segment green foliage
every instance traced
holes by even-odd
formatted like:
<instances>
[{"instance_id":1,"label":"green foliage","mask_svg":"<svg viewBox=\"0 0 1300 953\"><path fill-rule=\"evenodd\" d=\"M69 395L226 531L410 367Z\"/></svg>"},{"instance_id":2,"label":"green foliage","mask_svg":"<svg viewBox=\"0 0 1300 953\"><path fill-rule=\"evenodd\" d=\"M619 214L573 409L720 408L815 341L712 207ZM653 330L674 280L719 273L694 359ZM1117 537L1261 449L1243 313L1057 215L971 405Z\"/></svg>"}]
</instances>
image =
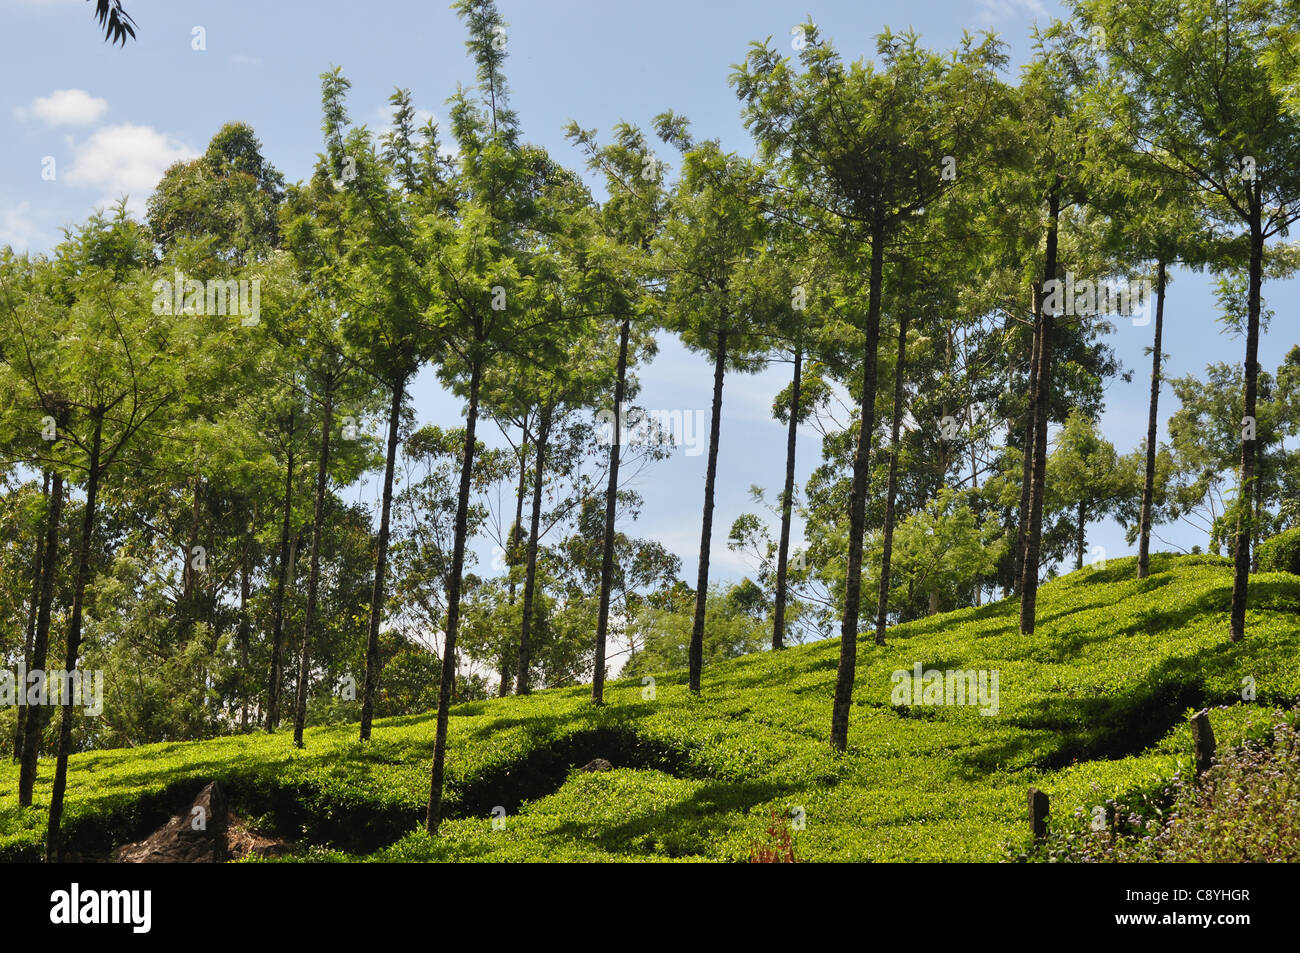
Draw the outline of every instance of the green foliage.
<instances>
[{"instance_id":1,"label":"green foliage","mask_svg":"<svg viewBox=\"0 0 1300 953\"><path fill-rule=\"evenodd\" d=\"M1286 531L1261 542L1257 549L1259 572L1284 572L1300 575L1300 526Z\"/></svg>"},{"instance_id":2,"label":"green foliage","mask_svg":"<svg viewBox=\"0 0 1300 953\"><path fill-rule=\"evenodd\" d=\"M283 196L284 178L261 154L261 144L251 127L243 123L226 123L212 139L204 155L188 162L177 162L166 171L148 202L147 219L152 236L166 254L182 241L200 241L205 247L207 268L242 264L264 258L279 242L277 207Z\"/></svg>"},{"instance_id":3,"label":"green foliage","mask_svg":"<svg viewBox=\"0 0 1300 953\"><path fill-rule=\"evenodd\" d=\"M732 153L666 111L654 129L682 158L673 183L637 128L620 122L606 146L575 123L566 130L608 198L524 138L505 80L506 25L493 0L456 0L478 82L449 101L450 151L402 88L391 95L392 128L380 138L350 121L341 69L321 75L323 150L308 180L287 188L247 123L224 124L201 156L167 169L140 225L120 206L76 228L47 256L0 254L0 658L70 657L85 607L83 666L107 673L104 712L75 720L70 834L89 853L146 831L205 777L227 782L240 809L302 843L301 859L744 859L766 829L777 844L756 853L816 859L987 859L1018 839L1018 796L1030 780L1072 804L1179 818L1207 838L1204 851L1164 826L1133 857L1221 858L1215 818L1253 830L1289 804L1252 787L1245 768L1289 770L1292 751L1247 754L1208 798L1168 780L1186 755L1185 707L1250 699L1215 711L1224 739L1255 737L1264 707L1294 698L1300 508L1300 346L1272 375L1222 364L1170 383L1181 404L1156 455L1155 520L1202 520L1213 552L1258 546L1251 644L1223 647L1215 638L1227 593L1220 559L1159 560L1150 579L1128 579L1125 560L1045 587L1039 640L1014 639L1010 607L1000 603L917 622L1011 580L1019 505L1031 306L1054 348L1039 422L1062 423L1048 467L1040 562L1084 561L1088 523L1110 515L1134 528L1142 453L1119 454L1095 427L1115 363L1105 320L1046 320L1038 307L1045 238L1052 269L1111 280L1152 265L1211 269L1225 326L1255 340L1269 322L1260 283L1295 273L1300 252L1281 242L1300 214L1300 89L1294 80L1300 16L1283 0L1069 0L1071 19L1035 33L1035 52L1013 88L996 35L966 36L946 55L885 28L871 57L848 63L809 21L791 58L770 41L753 44L732 77L758 155ZM654 354L656 329L667 329L726 372L800 361L801 399L782 389L772 411L822 432L822 464L799 489L801 533L785 583L795 642L858 624L860 577L879 565L887 480L894 529L891 645L865 647L858 673L841 656L836 747L854 694L853 746L832 756L822 730L835 644L766 655L778 547L758 515L736 518L729 544L755 559L755 579L691 592L664 544L606 530L606 516L635 519L641 498L626 487L666 446L625 446L606 510L601 410L636 399L637 376L613 378ZM891 675L920 663L999 672L1004 693L997 715L893 702ZM424 366L506 434L513 451L488 450L467 429L412 428L411 382ZM392 461L405 440L387 586L371 511L352 492L381 462L373 423L386 413ZM33 643L35 552L48 503L36 490L52 474L69 483L46 631ZM303 680L311 753L262 735L175 746L252 727L269 692ZM632 652L603 709L584 704L607 552L613 554L610 632ZM439 776L452 701L447 827L437 840L405 835L417 824L434 730ZM348 744L359 673L379 670L375 743ZM0 856L37 851L40 811L0 810ZM202 304L247 280L266 315L235 323ZM488 704L487 668L560 690ZM687 696L678 673L693 638L711 666L708 697ZM135 35L117 0L99 0L95 14L112 40ZM503 485L532 500L530 533L491 499ZM1233 636L1241 635L1247 576L1242 558L1233 592ZM504 551L489 573L473 557L486 530ZM588 775L571 769L595 754L615 759L616 771ZM1255 857L1286 856L1290 841L1258 835ZM15 711L2 709L0 737L13 738ZM898 330L898 363L878 357ZM184 305L165 290L185 273ZM422 713L444 705L436 730Z\"/></svg>"},{"instance_id":4,"label":"green foliage","mask_svg":"<svg viewBox=\"0 0 1300 953\"><path fill-rule=\"evenodd\" d=\"M1300 694L1300 675L1292 662L1300 646L1300 582L1275 575L1252 583L1252 639L1227 647L1220 631L1231 588L1231 568L1222 558L1153 556L1151 577L1136 581L1131 558L1075 573L1044 585L1038 637L1020 638L1014 601L908 623L893 630L887 648L862 642L849 750L837 756L826 745L826 697L833 682L837 642L830 640L711 664L708 695L690 696L684 673L656 671L653 699L637 677L608 685L605 707L594 708L584 686L458 705L450 713L448 818L435 839L420 832L435 727L431 714L377 721L372 743L358 746L352 726L309 728L306 750L294 751L288 734L241 736L73 755L69 780L69 829L74 847L91 852L149 832L207 780L221 779L238 810L300 843L299 860L744 860L776 815L793 818L802 807L805 826L790 825L799 860L991 860L1025 851L1024 791L1031 783L1050 794L1056 817L1149 792L1152 799L1192 763L1187 709L1214 704L1211 719L1222 750L1260 734L1273 709ZM926 667L1000 671L1000 710L992 718L962 706L912 707L906 714L890 704L892 671ZM37 857L45 812L13 808L17 771L5 763L0 769L0 857L18 859ZM618 770L589 774L572 770L595 757L608 757ZM43 764L36 791L37 806L48 800L49 766ZM1242 678L1255 679L1257 699L1242 703ZM492 826L495 806L505 807L504 821Z\"/></svg>"},{"instance_id":5,"label":"green foliage","mask_svg":"<svg viewBox=\"0 0 1300 953\"><path fill-rule=\"evenodd\" d=\"M978 576L991 572L1006 544L996 524L978 525L969 501L971 494L944 488L929 505L901 522L895 530L891 580L895 605L906 605L912 596L933 592L938 593L943 604L954 605L960 592ZM873 543L872 559L879 563L878 540Z\"/></svg>"},{"instance_id":6,"label":"green foliage","mask_svg":"<svg viewBox=\"0 0 1300 953\"><path fill-rule=\"evenodd\" d=\"M624 667L624 675L637 676L684 667L687 663L694 613L695 593L682 586L663 598L663 604L645 603L630 622L627 634L633 645L640 647ZM770 636L770 624L764 611L764 594L754 583L747 579L735 586L712 585L706 602L703 656L706 665L758 651Z\"/></svg>"}]
</instances>

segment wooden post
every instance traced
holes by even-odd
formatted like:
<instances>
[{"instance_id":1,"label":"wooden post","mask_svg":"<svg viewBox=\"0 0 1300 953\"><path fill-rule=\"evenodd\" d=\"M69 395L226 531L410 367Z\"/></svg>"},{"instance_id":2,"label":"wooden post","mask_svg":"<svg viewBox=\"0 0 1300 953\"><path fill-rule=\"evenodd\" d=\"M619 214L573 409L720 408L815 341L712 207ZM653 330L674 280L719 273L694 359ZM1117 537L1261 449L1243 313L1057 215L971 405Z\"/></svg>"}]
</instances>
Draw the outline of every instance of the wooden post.
<instances>
[{"instance_id":1,"label":"wooden post","mask_svg":"<svg viewBox=\"0 0 1300 953\"><path fill-rule=\"evenodd\" d=\"M1193 737L1195 768L1195 777L1198 781L1206 771L1210 768L1214 761L1216 744L1208 714L1208 709L1202 709L1193 716L1191 724Z\"/></svg>"},{"instance_id":2,"label":"wooden post","mask_svg":"<svg viewBox=\"0 0 1300 953\"><path fill-rule=\"evenodd\" d=\"M1035 840L1041 840L1047 836L1047 818L1050 810L1048 795L1033 786L1029 788L1028 800L1029 816L1032 833Z\"/></svg>"}]
</instances>

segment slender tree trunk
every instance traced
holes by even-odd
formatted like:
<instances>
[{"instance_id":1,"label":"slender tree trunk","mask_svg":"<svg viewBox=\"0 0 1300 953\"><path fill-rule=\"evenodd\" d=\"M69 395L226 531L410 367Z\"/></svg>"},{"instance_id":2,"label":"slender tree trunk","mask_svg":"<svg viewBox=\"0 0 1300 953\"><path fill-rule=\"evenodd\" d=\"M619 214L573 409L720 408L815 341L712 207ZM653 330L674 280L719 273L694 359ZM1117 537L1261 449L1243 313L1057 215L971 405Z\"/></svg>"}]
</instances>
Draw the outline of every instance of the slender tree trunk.
<instances>
[{"instance_id":1,"label":"slender tree trunk","mask_svg":"<svg viewBox=\"0 0 1300 953\"><path fill-rule=\"evenodd\" d=\"M459 618L462 578L468 521L468 514L475 450L475 437L482 366L475 362L471 375L458 503L454 534L453 555L449 581L447 618L439 693L439 701L429 799L426 816L426 830L431 835L437 833L442 817L442 796L449 711L456 674L455 643Z\"/></svg>"},{"instance_id":2,"label":"slender tree trunk","mask_svg":"<svg viewBox=\"0 0 1300 953\"><path fill-rule=\"evenodd\" d=\"M703 648L709 577L709 563L722 403L724 374L727 353L726 314L718 331L716 343L710 438L706 477L697 580L696 600L689 654L689 690L694 693L700 693L703 661Z\"/></svg>"},{"instance_id":3,"label":"slender tree trunk","mask_svg":"<svg viewBox=\"0 0 1300 953\"><path fill-rule=\"evenodd\" d=\"M47 663L51 611L55 579L58 566L58 548L63 501L63 481L59 470L53 470L49 504L46 516L46 533L43 547L44 565L41 581L41 591L32 651L30 655L29 671L39 671L44 675ZM19 805L31 807L44 720L44 707L37 707L27 712L20 766L19 791ZM27 685L16 686L26 696Z\"/></svg>"},{"instance_id":4,"label":"slender tree trunk","mask_svg":"<svg viewBox=\"0 0 1300 953\"><path fill-rule=\"evenodd\" d=\"M325 386L321 436L314 502L314 510L307 593L303 635L299 658L299 674L296 695L294 730L294 746L302 748L310 678L311 643L317 613L322 535L330 453L330 442L333 415L334 381L330 378Z\"/></svg>"},{"instance_id":5,"label":"slender tree trunk","mask_svg":"<svg viewBox=\"0 0 1300 953\"><path fill-rule=\"evenodd\" d=\"M1257 195L1252 199L1251 242L1249 274L1247 346L1244 371L1244 415L1240 462L1239 498L1237 505L1237 523L1234 559L1234 581L1230 617L1230 641L1237 642L1244 638L1250 568L1250 543L1252 530L1249 501L1253 493L1256 479L1256 419L1259 333L1263 249L1264 243Z\"/></svg>"},{"instance_id":6,"label":"slender tree trunk","mask_svg":"<svg viewBox=\"0 0 1300 953\"><path fill-rule=\"evenodd\" d=\"M87 495L84 505L80 539L78 545L77 567L64 665L64 671L70 675L77 668L82 630L84 595L89 576L91 543L95 525L95 517L100 473L100 459L103 418L102 411L98 410L93 413L94 428L87 472ZM60 699L61 715L55 774L48 817L45 860L48 864L61 860L60 828L67 777L67 767L72 741L73 706L68 703L73 700L65 696ZM71 684L67 682L69 695Z\"/></svg>"},{"instance_id":7,"label":"slender tree trunk","mask_svg":"<svg viewBox=\"0 0 1300 953\"><path fill-rule=\"evenodd\" d=\"M592 697L595 704L602 705L606 662L606 646L613 577L618 480L621 451L622 404L624 400L628 349L630 330L630 318L624 318L620 330L619 350L614 400L615 418L610 454L600 578L599 603L594 664Z\"/></svg>"},{"instance_id":8,"label":"slender tree trunk","mask_svg":"<svg viewBox=\"0 0 1300 953\"><path fill-rule=\"evenodd\" d=\"M908 319L905 313L900 316L898 346L895 368L895 375L891 424L891 448L888 479L881 568L879 584L875 634L875 644L884 646L889 597L892 550L895 522L895 508L898 482L899 442L903 404Z\"/></svg>"},{"instance_id":9,"label":"slender tree trunk","mask_svg":"<svg viewBox=\"0 0 1300 953\"><path fill-rule=\"evenodd\" d=\"M1084 552L1086 544L1086 503L1080 502L1077 508L1076 533L1076 570L1082 569L1084 561Z\"/></svg>"},{"instance_id":10,"label":"slender tree trunk","mask_svg":"<svg viewBox=\"0 0 1300 953\"><path fill-rule=\"evenodd\" d=\"M182 642L187 642L194 623L199 614L197 572L194 562L202 527L202 476L196 476L192 496L190 537L187 546L182 575L182 599L183 609L180 620Z\"/></svg>"},{"instance_id":11,"label":"slender tree trunk","mask_svg":"<svg viewBox=\"0 0 1300 953\"><path fill-rule=\"evenodd\" d=\"M274 732L279 725L281 692L283 681L284 618L285 597L290 559L291 528L294 466L294 455L292 443L294 431L294 415L291 409L289 420L288 441L286 445L286 471L281 532L280 536L276 587L273 605L273 622L272 653L268 689L268 701L265 727L267 732Z\"/></svg>"},{"instance_id":12,"label":"slender tree trunk","mask_svg":"<svg viewBox=\"0 0 1300 953\"><path fill-rule=\"evenodd\" d=\"M970 449L972 472L972 489L978 491L979 487L978 476L978 469L973 412L973 400L968 396L968 425L971 434ZM974 581L973 603L975 607L980 607L982 600L982 577L977 574ZM965 350L966 337L963 333L963 349Z\"/></svg>"},{"instance_id":13,"label":"slender tree trunk","mask_svg":"<svg viewBox=\"0 0 1300 953\"><path fill-rule=\"evenodd\" d=\"M784 486L781 501L782 513L777 566L772 647L775 651L784 647L785 619L787 592L788 557L792 517L798 422L801 398L802 350L800 345L796 345L794 352L793 369L787 438Z\"/></svg>"},{"instance_id":14,"label":"slender tree trunk","mask_svg":"<svg viewBox=\"0 0 1300 953\"><path fill-rule=\"evenodd\" d=\"M868 471L871 439L875 424L875 406L884 248L883 224L878 216L873 228L869 294L860 414L860 426L853 468L844 614L842 622L840 651L833 707L830 739L833 749L846 751L856 665L865 518L865 501L868 488Z\"/></svg>"},{"instance_id":15,"label":"slender tree trunk","mask_svg":"<svg viewBox=\"0 0 1300 953\"><path fill-rule=\"evenodd\" d=\"M36 624L40 603L41 584L44 570L43 563L43 555L45 542L44 535L38 533L33 564L33 579L22 660L25 672L30 668L34 644ZM28 708L24 703L17 706L17 716L12 759L14 763L20 763ZM49 510L50 473L46 470L43 475L42 494L45 512ZM15 688L20 693L25 694L26 686L21 684Z\"/></svg>"},{"instance_id":16,"label":"slender tree trunk","mask_svg":"<svg viewBox=\"0 0 1300 953\"><path fill-rule=\"evenodd\" d=\"M394 384L390 409L388 439L380 523L376 545L376 560L372 590L360 730L360 740L364 741L370 738L373 714L374 698L379 676L379 632L384 603L386 566L390 534L390 522L396 454L399 437L401 407L407 380L403 377Z\"/></svg>"},{"instance_id":17,"label":"slender tree trunk","mask_svg":"<svg viewBox=\"0 0 1300 953\"><path fill-rule=\"evenodd\" d=\"M518 548L522 535L522 521L527 472L527 460L529 437L525 416L525 425L521 425L521 438L519 464L519 477L516 495L516 508L515 519L510 531L507 543L509 550L508 566ZM498 689L498 697L505 697L510 693L513 681L508 646L503 646L500 662L500 673ZM514 606L516 597L516 584L511 571L508 592L508 604Z\"/></svg>"},{"instance_id":18,"label":"slender tree trunk","mask_svg":"<svg viewBox=\"0 0 1300 953\"><path fill-rule=\"evenodd\" d=\"M531 657L530 634L535 596L537 559L546 456L553 410L551 404L544 404L541 411L535 450L536 455L531 516L526 562L526 572L523 598L519 653L516 680L516 694L527 695L531 690L530 675Z\"/></svg>"},{"instance_id":19,"label":"slender tree trunk","mask_svg":"<svg viewBox=\"0 0 1300 953\"><path fill-rule=\"evenodd\" d=\"M1028 399L1025 417L1025 428L1022 459L1021 489L1018 514L1016 559L1012 587L1018 593L1020 589L1029 521L1029 506L1033 472L1034 443L1037 425L1037 382L1041 340L1041 324L1038 318L1040 310L1040 292L1036 287L1032 293L1035 320L1032 333L1029 377L1027 389Z\"/></svg>"},{"instance_id":20,"label":"slender tree trunk","mask_svg":"<svg viewBox=\"0 0 1300 953\"><path fill-rule=\"evenodd\" d=\"M1143 494L1141 507L1138 570L1138 579L1148 578L1149 570L1149 557L1158 431L1158 406L1161 378L1163 316L1166 281L1166 263L1161 259L1157 266L1156 307L1150 395Z\"/></svg>"},{"instance_id":21,"label":"slender tree trunk","mask_svg":"<svg viewBox=\"0 0 1300 953\"><path fill-rule=\"evenodd\" d=\"M1257 466L1254 500L1254 520L1251 539L1251 562L1250 571L1254 573L1258 572L1258 548L1263 522L1263 498L1264 476L1261 468Z\"/></svg>"},{"instance_id":22,"label":"slender tree trunk","mask_svg":"<svg viewBox=\"0 0 1300 953\"><path fill-rule=\"evenodd\" d=\"M1035 435L1033 455L1033 475L1021 586L1020 626L1022 635L1034 633L1041 547L1041 531L1045 491L1046 451L1048 419L1050 415L1051 367L1055 318L1044 305L1040 291L1038 307L1041 332L1036 392ZM1056 278L1058 241L1059 197L1055 187L1049 199L1049 222L1046 245L1044 283Z\"/></svg>"},{"instance_id":23,"label":"slender tree trunk","mask_svg":"<svg viewBox=\"0 0 1300 953\"><path fill-rule=\"evenodd\" d=\"M252 522L250 521L240 572L240 592L238 638L241 660L240 680L241 702L241 731L246 731L248 726L249 701L246 678L249 668L248 661L250 634L251 627L248 610L251 585L251 578Z\"/></svg>"},{"instance_id":24,"label":"slender tree trunk","mask_svg":"<svg viewBox=\"0 0 1300 953\"><path fill-rule=\"evenodd\" d=\"M949 470L952 465L952 457L957 455L951 453L949 441L941 441L938 448L940 483L946 484ZM946 334L945 356L944 365L945 369L950 371L952 367L953 333L950 327ZM940 593L936 585L931 587L929 595L928 615L933 616L938 612ZM954 418L952 409L945 403L942 408L942 416Z\"/></svg>"},{"instance_id":25,"label":"slender tree trunk","mask_svg":"<svg viewBox=\"0 0 1300 953\"><path fill-rule=\"evenodd\" d=\"M512 676L509 670L509 659L506 653L503 651L500 661L500 666L498 692L498 697L506 697L510 693L512 685Z\"/></svg>"}]
</instances>

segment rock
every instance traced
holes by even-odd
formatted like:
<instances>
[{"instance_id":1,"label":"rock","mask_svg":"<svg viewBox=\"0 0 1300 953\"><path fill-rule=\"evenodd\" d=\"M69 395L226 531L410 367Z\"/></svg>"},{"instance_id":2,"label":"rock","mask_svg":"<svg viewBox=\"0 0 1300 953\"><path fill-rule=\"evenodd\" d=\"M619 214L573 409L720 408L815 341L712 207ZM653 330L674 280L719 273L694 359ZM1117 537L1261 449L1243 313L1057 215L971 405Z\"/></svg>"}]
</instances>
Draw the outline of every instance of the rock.
<instances>
[{"instance_id":1,"label":"rock","mask_svg":"<svg viewBox=\"0 0 1300 953\"><path fill-rule=\"evenodd\" d=\"M587 772L600 772L613 770L614 767L611 762L603 758L596 758L581 767L580 770Z\"/></svg>"},{"instance_id":2,"label":"rock","mask_svg":"<svg viewBox=\"0 0 1300 953\"><path fill-rule=\"evenodd\" d=\"M181 815L173 817L145 840L123 846L118 853L117 861L127 863L220 863L227 859L227 826L229 818L226 797L215 780L204 788Z\"/></svg>"}]
</instances>

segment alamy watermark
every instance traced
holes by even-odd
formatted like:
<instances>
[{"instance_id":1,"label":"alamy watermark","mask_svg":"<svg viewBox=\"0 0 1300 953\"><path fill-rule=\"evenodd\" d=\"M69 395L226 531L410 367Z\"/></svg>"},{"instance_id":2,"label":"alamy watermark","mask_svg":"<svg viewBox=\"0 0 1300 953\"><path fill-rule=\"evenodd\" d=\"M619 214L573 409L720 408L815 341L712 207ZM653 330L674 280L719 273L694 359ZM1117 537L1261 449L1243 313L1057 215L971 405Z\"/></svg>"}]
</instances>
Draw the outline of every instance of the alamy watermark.
<instances>
[{"instance_id":1,"label":"alamy watermark","mask_svg":"<svg viewBox=\"0 0 1300 953\"><path fill-rule=\"evenodd\" d=\"M57 925L129 925L136 934L150 933L152 894L149 889L112 890L81 889L79 882L72 882L68 890L54 890L50 896L51 907L49 918L51 923Z\"/></svg>"},{"instance_id":2,"label":"alamy watermark","mask_svg":"<svg viewBox=\"0 0 1300 953\"><path fill-rule=\"evenodd\" d=\"M921 662L916 662L912 671L896 670L891 675L892 688L891 703L896 706L962 705L979 706L981 715L994 716L999 712L999 672L995 670L952 670L922 669Z\"/></svg>"},{"instance_id":3,"label":"alamy watermark","mask_svg":"<svg viewBox=\"0 0 1300 953\"><path fill-rule=\"evenodd\" d=\"M1043 284L1043 309L1053 315L1089 316L1113 314L1132 317L1134 326L1147 326L1151 318L1152 284L1149 280L1113 282L1076 279L1073 273L1067 271L1064 279L1050 279Z\"/></svg>"},{"instance_id":4,"label":"alamy watermark","mask_svg":"<svg viewBox=\"0 0 1300 953\"><path fill-rule=\"evenodd\" d=\"M209 279L206 283L187 277L177 268L172 279L159 279L152 284L152 291L155 296L152 307L153 313L159 316L180 315L241 316L241 326L254 326L260 323L260 279Z\"/></svg>"},{"instance_id":5,"label":"alamy watermark","mask_svg":"<svg viewBox=\"0 0 1300 953\"><path fill-rule=\"evenodd\" d=\"M103 692L104 674L103 670L85 671L80 669L44 671L39 669L27 670L25 664L20 663L16 672L0 668L0 706L38 706L67 705L84 707L87 716L99 716L103 710Z\"/></svg>"},{"instance_id":6,"label":"alamy watermark","mask_svg":"<svg viewBox=\"0 0 1300 953\"><path fill-rule=\"evenodd\" d=\"M622 406L618 415L620 444L624 446L666 444L684 447L686 456L699 456L706 446L707 428L704 410L643 410L639 408ZM605 408L597 413L598 439L602 446L611 446L614 440L615 413Z\"/></svg>"}]
</instances>

